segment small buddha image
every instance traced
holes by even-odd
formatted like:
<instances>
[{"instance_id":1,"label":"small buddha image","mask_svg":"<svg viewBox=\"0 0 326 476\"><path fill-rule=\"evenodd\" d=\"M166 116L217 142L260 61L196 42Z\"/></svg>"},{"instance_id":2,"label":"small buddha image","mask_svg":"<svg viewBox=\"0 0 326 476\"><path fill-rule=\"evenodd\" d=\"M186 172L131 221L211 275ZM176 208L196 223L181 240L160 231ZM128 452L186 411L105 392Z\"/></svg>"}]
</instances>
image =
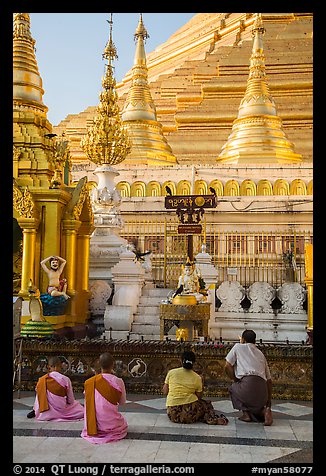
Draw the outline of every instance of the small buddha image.
<instances>
[{"instance_id":1,"label":"small buddha image","mask_svg":"<svg viewBox=\"0 0 326 476\"><path fill-rule=\"evenodd\" d=\"M200 277L198 271L197 271L194 263L190 261L189 256L183 269L178 281L178 287L173 296L174 297L178 295L194 295L197 302L203 301L204 295L200 291Z\"/></svg>"},{"instance_id":2,"label":"small buddha image","mask_svg":"<svg viewBox=\"0 0 326 476\"><path fill-rule=\"evenodd\" d=\"M179 341L187 341L188 339L188 329L184 328L178 328L176 331L176 339Z\"/></svg>"}]
</instances>

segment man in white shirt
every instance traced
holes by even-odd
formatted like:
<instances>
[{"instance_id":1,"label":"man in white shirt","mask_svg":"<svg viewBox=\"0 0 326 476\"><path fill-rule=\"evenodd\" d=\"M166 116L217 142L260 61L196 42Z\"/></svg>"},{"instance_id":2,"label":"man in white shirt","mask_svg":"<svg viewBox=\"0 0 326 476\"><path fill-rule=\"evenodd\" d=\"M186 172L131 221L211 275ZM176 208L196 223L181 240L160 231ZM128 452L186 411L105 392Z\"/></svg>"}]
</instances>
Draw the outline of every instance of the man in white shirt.
<instances>
[{"instance_id":1,"label":"man in white shirt","mask_svg":"<svg viewBox=\"0 0 326 476\"><path fill-rule=\"evenodd\" d=\"M245 330L242 334L240 342L235 344L226 356L225 371L228 376L234 381L229 388L230 396L234 409L242 410L243 414L239 419L245 422L264 422L264 425L269 426L273 423L271 408L272 383L270 371L265 356L256 346L256 333L252 330Z\"/></svg>"}]
</instances>

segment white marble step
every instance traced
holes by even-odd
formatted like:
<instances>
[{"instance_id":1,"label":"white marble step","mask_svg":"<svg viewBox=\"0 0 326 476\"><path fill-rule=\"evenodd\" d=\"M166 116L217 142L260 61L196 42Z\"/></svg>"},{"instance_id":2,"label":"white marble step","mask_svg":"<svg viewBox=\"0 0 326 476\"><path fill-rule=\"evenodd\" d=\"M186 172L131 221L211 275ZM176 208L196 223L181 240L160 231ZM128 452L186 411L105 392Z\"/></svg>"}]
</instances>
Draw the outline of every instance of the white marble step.
<instances>
[{"instance_id":1,"label":"white marble step","mask_svg":"<svg viewBox=\"0 0 326 476\"><path fill-rule=\"evenodd\" d=\"M131 332L134 333L138 333L142 335L156 334L160 335L160 326L158 323L157 325L153 324L137 323L134 322L132 325Z\"/></svg>"},{"instance_id":2,"label":"white marble step","mask_svg":"<svg viewBox=\"0 0 326 476\"><path fill-rule=\"evenodd\" d=\"M173 289L165 288L155 288L153 289L144 289L143 294L143 296L156 297L165 298L169 293Z\"/></svg>"},{"instance_id":3,"label":"white marble step","mask_svg":"<svg viewBox=\"0 0 326 476\"><path fill-rule=\"evenodd\" d=\"M135 314L135 315L133 323L135 324L139 323L140 324L148 324L159 325L160 322L159 315L158 313L150 314L146 314L142 313L138 314L139 313Z\"/></svg>"},{"instance_id":4,"label":"white marble step","mask_svg":"<svg viewBox=\"0 0 326 476\"><path fill-rule=\"evenodd\" d=\"M139 305L148 306L154 306L158 307L161 303L161 302L164 298L157 297L153 297L141 296L140 298Z\"/></svg>"},{"instance_id":5,"label":"white marble step","mask_svg":"<svg viewBox=\"0 0 326 476\"><path fill-rule=\"evenodd\" d=\"M160 305L156 303L148 303L148 304L141 302L142 303L138 304L138 309L141 309L141 312L146 312L146 314L154 314L158 312L159 314L160 310Z\"/></svg>"}]
</instances>

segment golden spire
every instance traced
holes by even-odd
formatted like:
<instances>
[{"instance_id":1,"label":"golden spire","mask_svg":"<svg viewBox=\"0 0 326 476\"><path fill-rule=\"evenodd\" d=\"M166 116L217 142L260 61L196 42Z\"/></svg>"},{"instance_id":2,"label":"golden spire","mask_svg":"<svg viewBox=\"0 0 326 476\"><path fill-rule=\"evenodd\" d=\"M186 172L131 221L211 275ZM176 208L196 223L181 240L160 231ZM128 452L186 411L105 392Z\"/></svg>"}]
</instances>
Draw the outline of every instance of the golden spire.
<instances>
[{"instance_id":1,"label":"golden spire","mask_svg":"<svg viewBox=\"0 0 326 476\"><path fill-rule=\"evenodd\" d=\"M148 70L146 61L145 42L149 36L143 22L142 14L140 14L139 22L134 35L134 39L136 42L136 49L134 59L134 64L132 70L132 83L127 95L121 117L128 130L132 145L132 149L130 155L127 159L128 163L155 165L170 165L177 162L167 141L163 134L161 123L157 122L156 108L152 98L148 82Z\"/></svg>"},{"instance_id":2,"label":"golden spire","mask_svg":"<svg viewBox=\"0 0 326 476\"><path fill-rule=\"evenodd\" d=\"M246 91L239 107L237 119L233 122L232 131L227 141L223 146L220 154L217 159L218 162L229 163L290 163L302 161L302 156L295 153L293 144L287 139L282 127L282 120L277 115L275 104L269 90L266 76L263 37L265 30L263 26L261 13L256 13L252 32L253 44Z\"/></svg>"},{"instance_id":3,"label":"golden spire","mask_svg":"<svg viewBox=\"0 0 326 476\"><path fill-rule=\"evenodd\" d=\"M148 70L146 61L145 42L149 36L143 23L142 14L140 14L139 22L133 39L136 41L136 50L134 58L134 65L132 69L132 84L127 96L126 102L122 112L122 121L139 120L157 120L155 105L153 101L148 83Z\"/></svg>"},{"instance_id":4,"label":"golden spire","mask_svg":"<svg viewBox=\"0 0 326 476\"><path fill-rule=\"evenodd\" d=\"M118 102L118 96L115 88L116 82L113 73L113 61L117 56L117 52L112 39L112 13L111 13L109 22L110 28L110 36L102 57L108 61L105 75L102 79L102 85L103 89L99 95L100 103L97 108L95 117L92 125L81 141L81 146L91 161L98 165L115 165L121 163L126 157L131 150L127 132L121 120Z\"/></svg>"},{"instance_id":5,"label":"golden spire","mask_svg":"<svg viewBox=\"0 0 326 476\"><path fill-rule=\"evenodd\" d=\"M15 13L13 27L13 94L14 106L18 105L19 109L32 107L34 111L36 110L43 115L49 110L43 103L42 99L44 92L42 85L42 80L39 73L35 53L35 40L32 38L30 28L30 17L28 13Z\"/></svg>"}]
</instances>

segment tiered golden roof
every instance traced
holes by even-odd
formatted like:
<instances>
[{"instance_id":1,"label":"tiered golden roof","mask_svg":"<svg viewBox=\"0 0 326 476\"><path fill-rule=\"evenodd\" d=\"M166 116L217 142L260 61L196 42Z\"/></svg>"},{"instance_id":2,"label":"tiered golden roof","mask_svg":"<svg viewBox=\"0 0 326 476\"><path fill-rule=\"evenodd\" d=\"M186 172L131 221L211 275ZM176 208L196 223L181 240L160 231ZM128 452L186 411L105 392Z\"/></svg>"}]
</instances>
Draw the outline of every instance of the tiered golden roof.
<instances>
[{"instance_id":1,"label":"tiered golden roof","mask_svg":"<svg viewBox=\"0 0 326 476\"><path fill-rule=\"evenodd\" d=\"M130 143L126 129L121 120L118 102L118 96L115 88L116 82L113 73L113 60L117 58L117 54L115 46L112 40L112 13L109 21L110 27L110 35L102 57L108 61L105 75L102 79L102 83L103 89L99 96L100 100L92 126L88 129L87 133L83 138L81 142L81 146L91 161L98 165L115 165L121 163L129 153L131 149Z\"/></svg>"},{"instance_id":2,"label":"tiered golden roof","mask_svg":"<svg viewBox=\"0 0 326 476\"><path fill-rule=\"evenodd\" d=\"M132 84L128 92L122 113L122 119L128 130L132 144L132 148L131 153L126 162L130 164L165 165L174 164L177 162L168 143L162 132L162 125L157 120L155 105L153 101L148 83L148 74L145 49L144 45L145 41L149 36L143 23L142 14L140 18L134 37L137 43L132 72Z\"/></svg>"},{"instance_id":3,"label":"tiered golden roof","mask_svg":"<svg viewBox=\"0 0 326 476\"><path fill-rule=\"evenodd\" d=\"M13 147L13 174L18 186L49 187L53 176L54 162L52 127L47 118L48 109L43 103L43 96L44 92L35 55L35 40L31 37L30 24L30 17L28 13L15 13L13 25Z\"/></svg>"},{"instance_id":4,"label":"tiered golden roof","mask_svg":"<svg viewBox=\"0 0 326 476\"><path fill-rule=\"evenodd\" d=\"M32 38L30 30L30 18L28 13L14 13L13 38L13 93L14 105L22 107L23 106L30 108L33 106L38 113L44 115L49 110L43 103L42 99L44 92L42 85L42 80L39 74L37 62L35 56L35 40Z\"/></svg>"},{"instance_id":5,"label":"tiered golden roof","mask_svg":"<svg viewBox=\"0 0 326 476\"><path fill-rule=\"evenodd\" d=\"M231 164L266 163L294 163L302 161L302 156L294 152L294 146L287 138L282 128L282 120L277 115L275 104L270 92L266 77L263 38L265 31L262 22L261 14L257 14L252 31L253 39L253 46L250 61L250 71L245 95L240 104L237 118L233 124L231 133L216 161Z\"/></svg>"}]
</instances>

